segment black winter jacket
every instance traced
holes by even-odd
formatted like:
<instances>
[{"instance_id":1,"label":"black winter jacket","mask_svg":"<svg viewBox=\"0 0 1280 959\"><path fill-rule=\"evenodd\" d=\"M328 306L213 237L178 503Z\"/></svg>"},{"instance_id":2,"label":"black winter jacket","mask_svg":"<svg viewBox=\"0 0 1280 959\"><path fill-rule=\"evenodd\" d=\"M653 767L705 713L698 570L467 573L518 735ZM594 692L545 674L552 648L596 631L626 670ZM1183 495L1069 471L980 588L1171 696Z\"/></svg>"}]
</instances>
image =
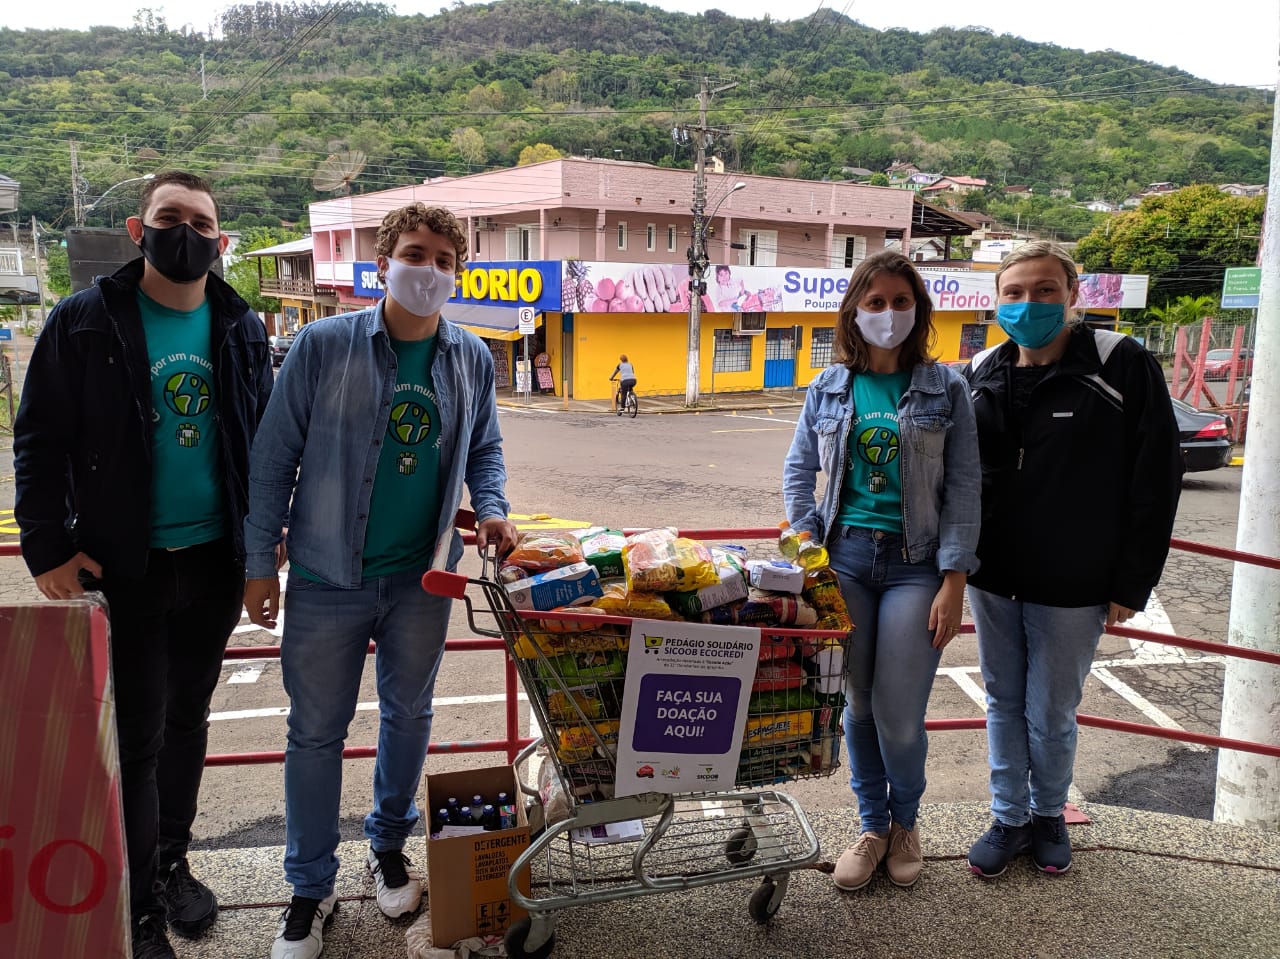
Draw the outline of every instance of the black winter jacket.
<instances>
[{"instance_id":1,"label":"black winter jacket","mask_svg":"<svg viewBox=\"0 0 1280 959\"><path fill-rule=\"evenodd\" d=\"M81 550L115 575L137 578L144 573L149 549L152 489L152 402L147 348L136 295L144 271L141 257L89 288L61 301L50 314L30 360L14 431L16 507L23 556L34 577L58 567ZM272 389L273 377L264 324L227 283L210 273L205 284L212 315L213 361L224 486L235 552L243 559L243 522L247 509L249 447Z\"/></svg>"},{"instance_id":2,"label":"black winter jacket","mask_svg":"<svg viewBox=\"0 0 1280 959\"><path fill-rule=\"evenodd\" d=\"M979 571L968 580L973 586L1006 597L1044 605L1071 608L1115 602L1127 608L1142 610L1161 574L1167 556L1181 487L1182 465L1177 427L1165 379L1153 357L1137 342L1119 334L1080 327L1072 331L1065 354L1033 389L1020 431L1012 409L1012 380L1019 349L1010 341L980 353L963 372L971 384L978 429L983 481Z\"/></svg>"}]
</instances>

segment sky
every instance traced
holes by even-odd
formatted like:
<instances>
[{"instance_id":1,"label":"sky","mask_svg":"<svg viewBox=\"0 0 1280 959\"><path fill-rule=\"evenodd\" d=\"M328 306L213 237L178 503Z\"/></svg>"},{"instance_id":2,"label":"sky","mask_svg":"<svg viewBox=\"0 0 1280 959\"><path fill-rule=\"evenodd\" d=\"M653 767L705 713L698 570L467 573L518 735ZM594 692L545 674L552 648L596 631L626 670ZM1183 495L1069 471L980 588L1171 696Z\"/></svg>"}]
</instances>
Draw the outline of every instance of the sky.
<instances>
[{"instance_id":1,"label":"sky","mask_svg":"<svg viewBox=\"0 0 1280 959\"><path fill-rule=\"evenodd\" d=\"M1273 87L1277 81L1280 46L1280 5L1274 0L1215 0L1211 3L1151 3L1134 0L987 0L969 5L953 0L916 0L910 3L886 3L882 0L829 0L822 5L877 29L900 27L923 33L940 26L985 26L996 32L1088 51L1111 49L1165 66L1173 66L1217 83ZM50 3L13 2L3 3L0 25L19 29L98 25L131 26L135 10L145 6L162 12L171 29L189 23L201 31L225 5L194 0L56 0ZM714 7L740 17L757 18L767 13L779 20L777 0L720 0L719 4L696 0L660 0L652 5L693 14ZM435 13L447 5L446 0L388 0L399 14ZM797 17L806 17L819 8L818 0L809 0L795 7Z\"/></svg>"}]
</instances>

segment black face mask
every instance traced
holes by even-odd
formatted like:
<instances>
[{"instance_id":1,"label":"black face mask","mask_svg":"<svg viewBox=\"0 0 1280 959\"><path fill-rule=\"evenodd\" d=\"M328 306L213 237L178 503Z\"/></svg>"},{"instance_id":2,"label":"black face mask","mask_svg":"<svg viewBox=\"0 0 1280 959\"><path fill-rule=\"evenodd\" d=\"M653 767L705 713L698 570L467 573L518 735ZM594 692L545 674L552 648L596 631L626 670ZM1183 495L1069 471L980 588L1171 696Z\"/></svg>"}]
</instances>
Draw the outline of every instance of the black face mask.
<instances>
[{"instance_id":1,"label":"black face mask","mask_svg":"<svg viewBox=\"0 0 1280 959\"><path fill-rule=\"evenodd\" d=\"M206 275L219 254L219 237L205 237L186 223L166 228L160 228L144 225L140 248L147 261L166 278L175 283L188 283L198 281Z\"/></svg>"}]
</instances>

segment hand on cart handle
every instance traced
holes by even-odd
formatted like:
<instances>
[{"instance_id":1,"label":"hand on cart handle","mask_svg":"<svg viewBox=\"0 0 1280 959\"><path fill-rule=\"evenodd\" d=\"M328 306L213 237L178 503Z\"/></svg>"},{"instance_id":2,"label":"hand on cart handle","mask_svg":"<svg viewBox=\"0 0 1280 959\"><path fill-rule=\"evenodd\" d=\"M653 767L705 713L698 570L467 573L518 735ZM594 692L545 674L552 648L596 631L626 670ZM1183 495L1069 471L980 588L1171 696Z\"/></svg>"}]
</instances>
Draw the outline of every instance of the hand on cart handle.
<instances>
[{"instance_id":1,"label":"hand on cart handle","mask_svg":"<svg viewBox=\"0 0 1280 959\"><path fill-rule=\"evenodd\" d=\"M481 555L485 554L486 548L492 546L498 563L514 549L519 535L514 524L504 517L491 517L480 522L476 528L476 545Z\"/></svg>"}]
</instances>

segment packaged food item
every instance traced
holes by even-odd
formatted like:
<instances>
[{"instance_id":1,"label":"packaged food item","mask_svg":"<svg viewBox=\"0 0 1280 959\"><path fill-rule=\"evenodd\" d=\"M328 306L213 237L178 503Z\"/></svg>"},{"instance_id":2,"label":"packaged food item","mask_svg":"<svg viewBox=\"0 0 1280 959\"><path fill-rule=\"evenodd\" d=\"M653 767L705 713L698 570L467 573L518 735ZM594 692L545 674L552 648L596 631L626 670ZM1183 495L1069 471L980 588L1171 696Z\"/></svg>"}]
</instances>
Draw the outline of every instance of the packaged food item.
<instances>
[{"instance_id":1,"label":"packaged food item","mask_svg":"<svg viewBox=\"0 0 1280 959\"><path fill-rule=\"evenodd\" d=\"M499 568L497 579L499 583L506 584L529 578L531 574L526 570L518 566L506 565Z\"/></svg>"},{"instance_id":2,"label":"packaged food item","mask_svg":"<svg viewBox=\"0 0 1280 959\"><path fill-rule=\"evenodd\" d=\"M803 666L794 660L773 660L768 662L761 662L758 666L752 688L753 694L803 688L808 677Z\"/></svg>"},{"instance_id":3,"label":"packaged food item","mask_svg":"<svg viewBox=\"0 0 1280 959\"><path fill-rule=\"evenodd\" d=\"M584 561L595 567L601 578L623 577L625 573L622 561L622 551L626 542L626 537L622 532L604 527L592 527L569 534L579 543Z\"/></svg>"},{"instance_id":4,"label":"packaged food item","mask_svg":"<svg viewBox=\"0 0 1280 959\"><path fill-rule=\"evenodd\" d=\"M612 682L601 684L591 684L560 689L553 686L548 686L546 702L548 711L552 719L568 722L580 722L584 719L592 721L602 720L610 717L611 713L610 703L606 701L616 699L613 695L606 696L605 690L611 690ZM616 710L616 703L611 709Z\"/></svg>"},{"instance_id":5,"label":"packaged food item","mask_svg":"<svg viewBox=\"0 0 1280 959\"><path fill-rule=\"evenodd\" d=\"M598 755L612 755L616 753L619 725L617 721L603 721L587 725L578 724L560 730L557 739L556 754L564 762L576 762L586 760Z\"/></svg>"},{"instance_id":6,"label":"packaged food item","mask_svg":"<svg viewBox=\"0 0 1280 959\"><path fill-rule=\"evenodd\" d=\"M584 605L602 594L596 569L583 561L572 565L533 575L529 578L510 583L505 587L513 605L518 609L529 609L545 611L559 607Z\"/></svg>"},{"instance_id":7,"label":"packaged food item","mask_svg":"<svg viewBox=\"0 0 1280 959\"><path fill-rule=\"evenodd\" d=\"M544 826L549 826L565 819L570 815L570 805L568 796L553 763L544 758L538 769L538 789L541 802L540 807L545 817Z\"/></svg>"},{"instance_id":8,"label":"packaged food item","mask_svg":"<svg viewBox=\"0 0 1280 959\"><path fill-rule=\"evenodd\" d=\"M504 559L504 566L514 566L532 573L540 573L583 562L583 552L578 542L569 535L539 531L523 532L511 553Z\"/></svg>"},{"instance_id":9,"label":"packaged food item","mask_svg":"<svg viewBox=\"0 0 1280 959\"><path fill-rule=\"evenodd\" d=\"M547 679L559 678L571 684L579 684L590 681L600 681L618 679L625 674L625 658L617 650L595 650L565 653L538 664L539 675Z\"/></svg>"},{"instance_id":10,"label":"packaged food item","mask_svg":"<svg viewBox=\"0 0 1280 959\"><path fill-rule=\"evenodd\" d=\"M791 740L799 740L810 736L813 728L813 712L805 710L778 714L748 717L743 737L743 747L748 748Z\"/></svg>"},{"instance_id":11,"label":"packaged food item","mask_svg":"<svg viewBox=\"0 0 1280 959\"><path fill-rule=\"evenodd\" d=\"M623 554L623 561L629 588L636 591L661 593L694 590L720 583L720 579L708 548L696 540L666 535L670 530L655 531L651 530L628 538Z\"/></svg>"},{"instance_id":12,"label":"packaged food item","mask_svg":"<svg viewBox=\"0 0 1280 959\"><path fill-rule=\"evenodd\" d=\"M797 595L786 593L776 593L750 588L746 599L704 611L695 621L718 625L771 626L779 627L810 628L816 623L816 612Z\"/></svg>"},{"instance_id":13,"label":"packaged food item","mask_svg":"<svg viewBox=\"0 0 1280 959\"><path fill-rule=\"evenodd\" d=\"M833 703L839 698L839 705L843 705L843 666L845 650L842 644L828 640L821 640L806 661L809 678L808 685L822 703Z\"/></svg>"},{"instance_id":14,"label":"packaged food item","mask_svg":"<svg viewBox=\"0 0 1280 959\"><path fill-rule=\"evenodd\" d=\"M807 573L802 597L813 606L817 614L816 627L822 629L834 629L849 631L855 628L848 611L840 586L838 576L828 565Z\"/></svg>"},{"instance_id":15,"label":"packaged food item","mask_svg":"<svg viewBox=\"0 0 1280 959\"><path fill-rule=\"evenodd\" d=\"M602 595L591 602L589 609L612 615L663 620L675 620L680 618L662 596L654 593L634 591L628 588L626 579L610 579L602 583Z\"/></svg>"},{"instance_id":16,"label":"packaged food item","mask_svg":"<svg viewBox=\"0 0 1280 959\"><path fill-rule=\"evenodd\" d=\"M529 627L527 636L522 635L517 638L513 650L516 657L521 659L552 658L573 653L626 651L628 644L628 637L621 627L603 624L581 632L551 632L541 628Z\"/></svg>"},{"instance_id":17,"label":"packaged food item","mask_svg":"<svg viewBox=\"0 0 1280 959\"><path fill-rule=\"evenodd\" d=\"M812 710L818 707L817 699L809 689L801 685L779 689L754 692L749 700L748 713L754 715L769 713L779 713L800 710Z\"/></svg>"},{"instance_id":18,"label":"packaged food item","mask_svg":"<svg viewBox=\"0 0 1280 959\"><path fill-rule=\"evenodd\" d=\"M761 589L798 594L802 591L804 584L804 569L789 562L774 560L750 560L747 565L750 584Z\"/></svg>"},{"instance_id":19,"label":"packaged food item","mask_svg":"<svg viewBox=\"0 0 1280 959\"><path fill-rule=\"evenodd\" d=\"M713 546L710 551L719 577L719 583L696 590L672 593L672 600L676 610L686 618L695 618L706 610L721 606L746 598L748 588L743 559L736 550Z\"/></svg>"}]
</instances>

